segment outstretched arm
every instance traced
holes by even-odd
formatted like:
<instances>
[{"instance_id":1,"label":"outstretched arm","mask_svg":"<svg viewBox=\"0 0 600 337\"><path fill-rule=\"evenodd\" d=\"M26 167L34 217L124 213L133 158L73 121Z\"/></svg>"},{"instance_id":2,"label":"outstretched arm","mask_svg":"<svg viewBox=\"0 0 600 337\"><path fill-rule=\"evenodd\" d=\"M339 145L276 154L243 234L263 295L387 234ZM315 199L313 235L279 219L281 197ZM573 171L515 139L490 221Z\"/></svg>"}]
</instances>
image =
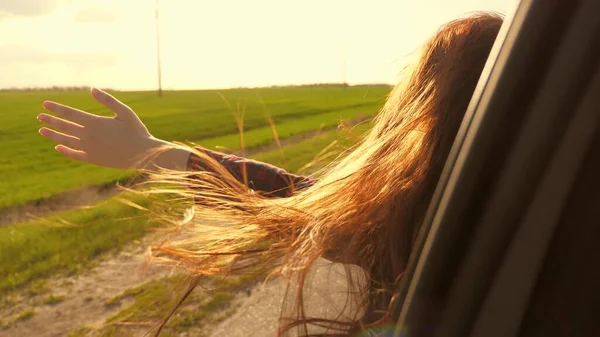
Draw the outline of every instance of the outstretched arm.
<instances>
[{"instance_id":1,"label":"outstretched arm","mask_svg":"<svg viewBox=\"0 0 600 337\"><path fill-rule=\"evenodd\" d=\"M159 167L174 170L203 170L202 160L189 150L152 136L146 127L132 109L104 91L92 88L91 94L96 100L114 113L113 117L97 116L56 102L44 101L43 107L54 114L39 114L38 119L50 127L44 127L39 130L41 135L57 143L56 150L66 156L78 160L102 166L115 168L155 170ZM233 176L242 182L245 167L249 187L273 196L284 197L292 195L294 191L307 187L314 183L312 179L291 174L274 166L256 161L205 149L200 148L196 150L202 151L223 165ZM163 150L149 160L141 161L144 155L159 149Z\"/></svg>"},{"instance_id":2,"label":"outstretched arm","mask_svg":"<svg viewBox=\"0 0 600 337\"><path fill-rule=\"evenodd\" d=\"M99 103L113 112L115 116L109 117L94 115L81 110L51 101L43 101L43 107L52 114L43 113L38 115L38 120L47 125L39 130L40 134L58 144L54 149L66 156L81 161L105 167L128 169L156 169L156 166L180 170L185 170L189 152L170 143L153 137L133 110L109 94L99 89L92 89L91 94ZM148 153L163 148L169 148L151 161L141 161Z\"/></svg>"}]
</instances>

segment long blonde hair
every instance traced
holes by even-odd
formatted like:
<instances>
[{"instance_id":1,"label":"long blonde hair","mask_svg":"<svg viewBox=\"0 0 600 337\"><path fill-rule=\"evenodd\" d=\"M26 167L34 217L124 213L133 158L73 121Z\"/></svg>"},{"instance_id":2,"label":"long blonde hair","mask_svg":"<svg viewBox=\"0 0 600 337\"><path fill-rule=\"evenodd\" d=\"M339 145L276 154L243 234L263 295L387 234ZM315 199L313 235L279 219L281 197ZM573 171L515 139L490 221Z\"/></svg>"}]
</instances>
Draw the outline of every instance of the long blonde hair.
<instances>
[{"instance_id":1,"label":"long blonde hair","mask_svg":"<svg viewBox=\"0 0 600 337\"><path fill-rule=\"evenodd\" d=\"M341 160L322 171L316 184L287 198L272 198L252 191L215 161L198 151L196 155L204 159L207 171L191 172L162 171L150 176L150 182L162 185L150 193L176 193L178 200L195 199L193 219L184 226L185 240L154 247L153 251L161 260L177 264L198 275L251 273L257 265L270 271L295 275L299 285L294 301L295 317L282 317L279 334L283 335L293 327L302 327L303 334L308 334L308 325L330 326L329 336L346 335L385 323L390 319L387 308L394 299L394 286L404 271L417 233L445 161L475 87L503 20L500 15L489 13L478 13L446 24L423 46L418 62L413 64L407 77L390 94L386 104L376 118L372 129L360 143ZM333 261L358 265L367 273L367 286L361 291L366 300L364 316L334 321L325 318L305 317L302 298L304 281L310 267L323 255ZM171 213L163 220L175 222Z\"/></svg>"}]
</instances>

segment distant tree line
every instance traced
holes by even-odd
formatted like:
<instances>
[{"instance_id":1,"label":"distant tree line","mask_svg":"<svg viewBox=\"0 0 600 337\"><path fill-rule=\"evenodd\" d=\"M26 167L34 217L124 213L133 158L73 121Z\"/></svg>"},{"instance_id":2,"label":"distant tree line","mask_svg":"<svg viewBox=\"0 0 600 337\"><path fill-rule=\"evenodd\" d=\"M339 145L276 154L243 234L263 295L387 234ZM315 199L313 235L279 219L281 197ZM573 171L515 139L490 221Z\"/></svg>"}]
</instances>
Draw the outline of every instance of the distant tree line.
<instances>
[{"instance_id":1,"label":"distant tree line","mask_svg":"<svg viewBox=\"0 0 600 337\"><path fill-rule=\"evenodd\" d=\"M35 92L58 91L63 91L68 92L73 91L86 91L90 90L90 86L53 86L49 87L13 87L0 89L0 92ZM312 84L286 85L274 85L268 87L270 88L279 88L302 87L349 87L350 85L346 83L316 83ZM351 85L354 86L362 87L381 86L392 86L387 83L374 83L372 84L363 84ZM252 88L254 87L239 87L231 89L243 89ZM112 91L118 91L113 89L107 88L103 88L103 90ZM151 89L146 91L152 91Z\"/></svg>"},{"instance_id":2,"label":"distant tree line","mask_svg":"<svg viewBox=\"0 0 600 337\"><path fill-rule=\"evenodd\" d=\"M362 84L350 85L347 83L315 83L313 84L309 84L287 85L273 85L269 87L273 88L277 88L298 87L347 87L352 86L361 87L384 86L392 86L391 84L387 83L378 83Z\"/></svg>"},{"instance_id":3,"label":"distant tree line","mask_svg":"<svg viewBox=\"0 0 600 337\"><path fill-rule=\"evenodd\" d=\"M50 87L20 87L22 88L13 87L0 89L0 92L34 92L57 91L89 91L91 87L87 86L52 86ZM108 88L104 89L103 90L113 90Z\"/></svg>"}]
</instances>

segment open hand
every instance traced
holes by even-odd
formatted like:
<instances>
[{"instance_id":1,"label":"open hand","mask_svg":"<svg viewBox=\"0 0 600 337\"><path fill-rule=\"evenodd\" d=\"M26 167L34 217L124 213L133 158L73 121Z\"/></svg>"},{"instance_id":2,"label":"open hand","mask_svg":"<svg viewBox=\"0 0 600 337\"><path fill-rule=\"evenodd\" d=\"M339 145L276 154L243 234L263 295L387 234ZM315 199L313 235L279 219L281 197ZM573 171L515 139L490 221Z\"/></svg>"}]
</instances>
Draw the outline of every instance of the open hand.
<instances>
[{"instance_id":1,"label":"open hand","mask_svg":"<svg viewBox=\"0 0 600 337\"><path fill-rule=\"evenodd\" d=\"M101 104L113 112L116 116L110 117L99 116L51 101L43 101L43 107L58 116L43 113L38 116L38 120L53 128L42 127L39 131L42 136L59 144L54 148L59 152L68 157L85 162L107 167L118 168L140 168L138 161L152 149L164 146L167 142L154 138L133 110L106 92L93 88L90 93Z\"/></svg>"}]
</instances>

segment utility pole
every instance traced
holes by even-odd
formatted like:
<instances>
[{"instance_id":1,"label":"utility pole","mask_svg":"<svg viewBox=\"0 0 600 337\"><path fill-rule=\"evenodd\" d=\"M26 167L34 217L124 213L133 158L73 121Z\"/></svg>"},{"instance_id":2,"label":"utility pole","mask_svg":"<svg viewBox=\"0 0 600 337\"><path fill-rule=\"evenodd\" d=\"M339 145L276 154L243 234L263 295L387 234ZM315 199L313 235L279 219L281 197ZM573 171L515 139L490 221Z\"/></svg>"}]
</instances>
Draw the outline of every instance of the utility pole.
<instances>
[{"instance_id":1,"label":"utility pole","mask_svg":"<svg viewBox=\"0 0 600 337\"><path fill-rule=\"evenodd\" d=\"M157 55L158 77L158 96L162 98L162 89L161 68L160 47L160 41L159 20L159 0L156 0L156 37Z\"/></svg>"},{"instance_id":2,"label":"utility pole","mask_svg":"<svg viewBox=\"0 0 600 337\"><path fill-rule=\"evenodd\" d=\"M347 48L346 44L344 44L343 51L343 60L342 64L343 68L343 81L344 91L346 91L348 86L347 77Z\"/></svg>"}]
</instances>

